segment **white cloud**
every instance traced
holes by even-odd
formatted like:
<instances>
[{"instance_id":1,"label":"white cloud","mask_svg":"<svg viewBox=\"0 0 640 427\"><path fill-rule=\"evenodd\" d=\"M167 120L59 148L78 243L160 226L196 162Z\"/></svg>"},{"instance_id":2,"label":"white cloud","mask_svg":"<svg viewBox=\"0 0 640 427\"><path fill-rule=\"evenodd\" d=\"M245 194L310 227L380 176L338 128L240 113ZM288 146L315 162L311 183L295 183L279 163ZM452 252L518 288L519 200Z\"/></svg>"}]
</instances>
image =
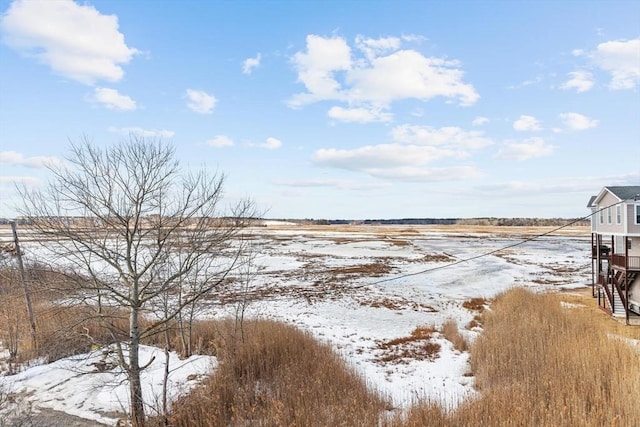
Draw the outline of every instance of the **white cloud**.
<instances>
[{"instance_id":1,"label":"white cloud","mask_svg":"<svg viewBox=\"0 0 640 427\"><path fill-rule=\"evenodd\" d=\"M106 108L119 111L131 111L136 110L137 106L135 101L128 96L121 94L115 89L100 87L95 87L92 100L101 104Z\"/></svg>"},{"instance_id":2,"label":"white cloud","mask_svg":"<svg viewBox=\"0 0 640 427\"><path fill-rule=\"evenodd\" d=\"M569 193L589 191L594 189L594 183L588 182L586 177L575 178L573 177L565 177L560 180L556 180L551 182L511 181L502 183L482 185L475 187L473 191L477 191L487 194L494 194L498 193L503 196L510 195L521 195L525 194L529 195L538 194L562 194L566 196Z\"/></svg>"},{"instance_id":3,"label":"white cloud","mask_svg":"<svg viewBox=\"0 0 640 427\"><path fill-rule=\"evenodd\" d=\"M611 74L611 80L609 86L612 89L632 89L640 84L640 38L635 39L611 41L599 44L594 52L590 55L595 64L603 70Z\"/></svg>"},{"instance_id":4,"label":"white cloud","mask_svg":"<svg viewBox=\"0 0 640 427\"><path fill-rule=\"evenodd\" d=\"M474 167L468 166L436 167L425 167L428 163L448 157L455 157L460 155L457 151L429 146L406 145L396 144L383 144L372 146L365 146L350 150L326 149L317 150L312 157L315 165L361 172L376 178L409 181L438 181L464 179L473 176L481 175Z\"/></svg>"},{"instance_id":5,"label":"white cloud","mask_svg":"<svg viewBox=\"0 0 640 427\"><path fill-rule=\"evenodd\" d=\"M235 145L232 139L224 135L218 135L213 138L207 141L206 142L205 144L212 147L219 148L226 147L230 147Z\"/></svg>"},{"instance_id":6,"label":"white cloud","mask_svg":"<svg viewBox=\"0 0 640 427\"><path fill-rule=\"evenodd\" d=\"M277 139L272 137L268 137L264 143L258 145L259 147L268 149L272 150L280 148L282 146L282 142L281 141Z\"/></svg>"},{"instance_id":7,"label":"white cloud","mask_svg":"<svg viewBox=\"0 0 640 427\"><path fill-rule=\"evenodd\" d=\"M261 62L261 55L262 54L258 53L255 58L248 58L244 60L243 65L242 72L245 74L251 74L254 68L256 68L260 66Z\"/></svg>"},{"instance_id":8,"label":"white cloud","mask_svg":"<svg viewBox=\"0 0 640 427\"><path fill-rule=\"evenodd\" d=\"M402 35L401 38L404 41L409 42L420 43L425 41L429 39L421 35L412 34L408 34L406 35Z\"/></svg>"},{"instance_id":9,"label":"white cloud","mask_svg":"<svg viewBox=\"0 0 640 427\"><path fill-rule=\"evenodd\" d=\"M21 153L14 151L2 151L0 154L0 164L6 164L12 166L22 166L30 168L39 168L37 169L45 168L50 165L61 165L63 162L59 158L51 156L40 156L26 157Z\"/></svg>"},{"instance_id":10,"label":"white cloud","mask_svg":"<svg viewBox=\"0 0 640 427\"><path fill-rule=\"evenodd\" d=\"M212 95L210 95L203 91L190 89L187 89L185 96L188 100L187 104L188 108L197 113L204 114L208 114L212 113L215 106L217 102L216 98Z\"/></svg>"},{"instance_id":11,"label":"white cloud","mask_svg":"<svg viewBox=\"0 0 640 427\"><path fill-rule=\"evenodd\" d=\"M365 54L368 59L372 59L383 54L394 51L399 49L401 45L401 39L394 37L381 38L377 39L367 38L361 35L358 35L355 40L355 46Z\"/></svg>"},{"instance_id":12,"label":"white cloud","mask_svg":"<svg viewBox=\"0 0 640 427\"><path fill-rule=\"evenodd\" d=\"M272 183L283 186L308 188L311 187L325 187L336 188L346 190L372 190L385 188L389 188L392 184L388 183L382 183L378 182L374 183L364 183L359 180L358 181L334 179L320 179L297 180L285 181L281 180L277 180Z\"/></svg>"},{"instance_id":13,"label":"white cloud","mask_svg":"<svg viewBox=\"0 0 640 427\"><path fill-rule=\"evenodd\" d=\"M351 55L351 49L343 39L338 37L326 38L314 35L308 35L306 39L307 47L306 53L298 52L293 56L292 61L298 73L298 81L304 84L309 93L296 94L288 104L293 107L300 107L306 104L318 101L342 98L339 92L341 88L334 76L335 72L348 70L352 66Z\"/></svg>"},{"instance_id":14,"label":"white cloud","mask_svg":"<svg viewBox=\"0 0 640 427\"><path fill-rule=\"evenodd\" d=\"M585 200L590 196L598 192L602 187L603 183L610 185L621 186L636 185L640 179L640 172L617 175L597 175L575 176L567 176L544 181L512 181L501 183L482 185L477 186L472 189L473 193L479 191L487 194L499 192L501 195L546 194L556 193L565 196L569 193L586 193Z\"/></svg>"},{"instance_id":15,"label":"white cloud","mask_svg":"<svg viewBox=\"0 0 640 427\"><path fill-rule=\"evenodd\" d=\"M451 161L465 159L471 156L471 152L493 144L489 138L484 137L481 131L468 131L455 127L432 128L428 126L401 125L394 128L391 133L393 143L363 146L351 149L328 148L316 150L312 158L315 165L340 169L363 173L376 178L391 180L414 181L439 181L464 179L482 175L473 165L450 165ZM445 166L432 164L440 161L445 162Z\"/></svg>"},{"instance_id":16,"label":"white cloud","mask_svg":"<svg viewBox=\"0 0 640 427\"><path fill-rule=\"evenodd\" d=\"M370 60L366 65L353 68L347 75L346 82L350 87L348 94L349 100L357 102L369 102L375 104L386 105L396 100L413 98L425 101L435 97L457 98L461 105L467 106L475 103L479 98L473 86L462 82L463 73L459 68L459 62L427 57L414 50L400 50L386 56L376 57Z\"/></svg>"},{"instance_id":17,"label":"white cloud","mask_svg":"<svg viewBox=\"0 0 640 427\"><path fill-rule=\"evenodd\" d=\"M328 117L345 122L357 122L361 123L378 122L390 122L394 116L391 113L385 112L379 109L359 107L361 108L345 108L338 106L333 106L328 112Z\"/></svg>"},{"instance_id":18,"label":"white cloud","mask_svg":"<svg viewBox=\"0 0 640 427\"><path fill-rule=\"evenodd\" d=\"M393 143L389 144L370 145L348 150L342 149L318 149L313 156L314 162L318 165L350 170L367 170L378 168L425 164L442 158L456 156L456 151L429 146L407 145Z\"/></svg>"},{"instance_id":19,"label":"white cloud","mask_svg":"<svg viewBox=\"0 0 640 427\"><path fill-rule=\"evenodd\" d=\"M567 74L571 78L561 86L561 89L575 89L579 93L585 92L589 90L593 87L594 83L594 79L592 73L586 71L578 70Z\"/></svg>"},{"instance_id":20,"label":"white cloud","mask_svg":"<svg viewBox=\"0 0 640 427\"><path fill-rule=\"evenodd\" d=\"M12 3L0 21L0 29L3 34L3 42L9 47L50 67L55 73L91 86L98 80L114 82L118 81L125 75L121 65L127 64L138 51L126 45L123 34L119 32L117 16L102 14L92 6L78 4L70 0L51 1L19 0Z\"/></svg>"},{"instance_id":21,"label":"white cloud","mask_svg":"<svg viewBox=\"0 0 640 427\"><path fill-rule=\"evenodd\" d=\"M541 138L530 138L521 143L515 142L509 142L505 144L505 147L499 150L495 157L501 159L522 161L534 158L547 156L552 154L554 150L553 146L545 143L545 141Z\"/></svg>"},{"instance_id":22,"label":"white cloud","mask_svg":"<svg viewBox=\"0 0 640 427\"><path fill-rule=\"evenodd\" d=\"M584 130L598 126L599 121L588 117L578 113L569 112L567 113L561 113L559 116L563 123L565 127L570 130L579 131Z\"/></svg>"},{"instance_id":23,"label":"white cloud","mask_svg":"<svg viewBox=\"0 0 640 427\"><path fill-rule=\"evenodd\" d=\"M272 137L268 137L264 142L260 143L247 143L246 146L250 147L254 147L272 150L278 149L278 148L282 147L282 143L281 141L277 139Z\"/></svg>"},{"instance_id":24,"label":"white cloud","mask_svg":"<svg viewBox=\"0 0 640 427\"><path fill-rule=\"evenodd\" d=\"M507 86L507 89L518 89L529 86L538 84L542 82L544 78L540 75L538 76L537 76L533 79L529 79L522 82L518 84Z\"/></svg>"},{"instance_id":25,"label":"white cloud","mask_svg":"<svg viewBox=\"0 0 640 427\"><path fill-rule=\"evenodd\" d=\"M0 184L11 184L15 185L16 184L20 184L24 185L28 187L33 187L37 186L40 182L38 178L30 176L0 176ZM13 191L5 187L4 192L9 193Z\"/></svg>"},{"instance_id":26,"label":"white cloud","mask_svg":"<svg viewBox=\"0 0 640 427\"><path fill-rule=\"evenodd\" d=\"M540 131L542 128L540 122L535 117L527 115L521 115L520 118L513 123L513 129L520 131Z\"/></svg>"},{"instance_id":27,"label":"white cloud","mask_svg":"<svg viewBox=\"0 0 640 427\"><path fill-rule=\"evenodd\" d=\"M488 123L490 121L487 117L479 116L478 116L472 121L472 125L475 126L481 126Z\"/></svg>"},{"instance_id":28,"label":"white cloud","mask_svg":"<svg viewBox=\"0 0 640 427\"><path fill-rule=\"evenodd\" d=\"M145 129L138 127L125 127L119 128L113 127L109 127L108 131L125 135L135 135L141 137L146 137L153 138L157 137L162 138L171 138L175 135L174 131L167 130Z\"/></svg>"},{"instance_id":29,"label":"white cloud","mask_svg":"<svg viewBox=\"0 0 640 427\"><path fill-rule=\"evenodd\" d=\"M472 166L460 166L429 168L405 167L374 169L369 169L367 173L376 178L415 182L432 182L453 181L480 178L484 175L476 168Z\"/></svg>"},{"instance_id":30,"label":"white cloud","mask_svg":"<svg viewBox=\"0 0 640 427\"><path fill-rule=\"evenodd\" d=\"M473 86L462 81L463 73L458 62L432 57L427 57L414 50L400 50L401 39L392 37L373 39L358 36L355 41L355 45L365 55L353 56L351 48L342 37L332 37L328 38L316 35L307 35L306 51L296 53L291 60L298 75L298 81L304 84L307 91L290 97L289 105L295 108L319 101L333 100L349 103L349 108L372 107L386 107L392 102L403 99L416 99L425 101L435 97L442 97L458 100L461 105L473 105L479 98Z\"/></svg>"},{"instance_id":31,"label":"white cloud","mask_svg":"<svg viewBox=\"0 0 640 427\"><path fill-rule=\"evenodd\" d=\"M494 144L491 140L485 137L483 131L466 131L457 127L450 127L434 128L427 126L405 125L396 126L392 131L392 136L395 142L410 143L424 145L436 145L445 146L458 149L478 149Z\"/></svg>"}]
</instances>

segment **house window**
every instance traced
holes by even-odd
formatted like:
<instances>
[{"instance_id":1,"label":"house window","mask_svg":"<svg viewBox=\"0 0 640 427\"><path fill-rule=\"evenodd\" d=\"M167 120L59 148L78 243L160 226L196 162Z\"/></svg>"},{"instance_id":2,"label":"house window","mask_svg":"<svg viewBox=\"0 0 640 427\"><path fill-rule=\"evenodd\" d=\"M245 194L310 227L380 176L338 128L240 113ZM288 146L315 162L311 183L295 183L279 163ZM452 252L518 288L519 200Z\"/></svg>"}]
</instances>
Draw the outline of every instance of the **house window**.
<instances>
[{"instance_id":1,"label":"house window","mask_svg":"<svg viewBox=\"0 0 640 427\"><path fill-rule=\"evenodd\" d=\"M612 212L611 207L610 205L607 209L607 223L610 224L612 223Z\"/></svg>"},{"instance_id":2,"label":"house window","mask_svg":"<svg viewBox=\"0 0 640 427\"><path fill-rule=\"evenodd\" d=\"M599 220L600 224L603 224L604 222L604 210L602 209L600 209L599 214Z\"/></svg>"},{"instance_id":3,"label":"house window","mask_svg":"<svg viewBox=\"0 0 640 427\"><path fill-rule=\"evenodd\" d=\"M619 205L617 206L616 207L616 222L617 224L621 224L622 223L621 214L621 206Z\"/></svg>"},{"instance_id":4,"label":"house window","mask_svg":"<svg viewBox=\"0 0 640 427\"><path fill-rule=\"evenodd\" d=\"M635 223L636 225L640 225L640 204L636 205L635 206Z\"/></svg>"}]
</instances>

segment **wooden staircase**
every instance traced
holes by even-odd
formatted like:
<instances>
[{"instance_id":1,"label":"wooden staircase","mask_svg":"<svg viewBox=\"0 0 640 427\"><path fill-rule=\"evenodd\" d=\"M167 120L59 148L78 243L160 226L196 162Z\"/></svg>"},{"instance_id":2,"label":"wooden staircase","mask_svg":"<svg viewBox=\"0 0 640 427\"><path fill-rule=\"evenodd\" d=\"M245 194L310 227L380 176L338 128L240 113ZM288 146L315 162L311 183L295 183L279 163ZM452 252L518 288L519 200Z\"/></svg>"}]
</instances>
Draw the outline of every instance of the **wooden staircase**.
<instances>
[{"instance_id":1,"label":"wooden staircase","mask_svg":"<svg viewBox=\"0 0 640 427\"><path fill-rule=\"evenodd\" d=\"M619 294L614 284L617 283L624 294L625 284L633 284L636 279L640 277L640 273L636 272L627 272L627 281L625 281L625 272L617 270L609 272L609 283L601 286L598 290L602 299L603 299L605 308L609 310L613 317L621 321L626 320L627 316L625 309L624 297ZM640 315L631 311L629 313L629 324L640 325ZM606 286L610 294L614 298L612 303L604 288Z\"/></svg>"}]
</instances>

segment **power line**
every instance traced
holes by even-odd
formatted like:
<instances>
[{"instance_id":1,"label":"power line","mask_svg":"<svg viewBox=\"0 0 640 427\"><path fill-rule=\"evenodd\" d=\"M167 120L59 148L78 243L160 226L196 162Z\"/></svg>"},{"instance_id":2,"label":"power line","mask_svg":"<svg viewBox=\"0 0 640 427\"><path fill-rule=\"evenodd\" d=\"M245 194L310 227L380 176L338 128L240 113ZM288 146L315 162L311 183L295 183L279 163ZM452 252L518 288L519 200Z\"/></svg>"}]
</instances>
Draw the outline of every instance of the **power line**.
<instances>
[{"instance_id":1,"label":"power line","mask_svg":"<svg viewBox=\"0 0 640 427\"><path fill-rule=\"evenodd\" d=\"M585 220L602 211L609 208L623 203L630 200L634 200L638 197L637 195L633 198L628 198L604 207L588 215L576 219L568 223L549 231L506 246L477 255L443 265L430 268L415 272L379 280L365 285L357 286L361 287L378 284L424 274L443 269L448 268L464 263L488 256L511 248L516 247L554 233L581 221Z\"/></svg>"}]
</instances>

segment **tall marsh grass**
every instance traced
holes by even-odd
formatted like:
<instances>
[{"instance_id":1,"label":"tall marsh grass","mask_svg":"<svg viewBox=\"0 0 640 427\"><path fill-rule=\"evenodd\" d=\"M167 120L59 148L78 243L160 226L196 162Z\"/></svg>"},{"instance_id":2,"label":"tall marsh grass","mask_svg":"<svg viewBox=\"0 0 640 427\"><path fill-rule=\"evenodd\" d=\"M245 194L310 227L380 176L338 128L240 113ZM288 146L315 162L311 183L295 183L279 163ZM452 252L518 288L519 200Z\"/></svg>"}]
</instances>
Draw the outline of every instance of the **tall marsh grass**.
<instances>
[{"instance_id":1,"label":"tall marsh grass","mask_svg":"<svg viewBox=\"0 0 640 427\"><path fill-rule=\"evenodd\" d=\"M471 348L471 365L481 397L465 403L445 417L434 417L438 412L432 405L424 404L411 409L408 421L399 425L469 426L634 426L640 419L640 353L625 342L612 336L610 332L613 320L594 315L593 311L568 309L561 307L558 294L535 294L518 287L500 296L483 316L484 331ZM420 424L429 418L434 422Z\"/></svg>"},{"instance_id":2,"label":"tall marsh grass","mask_svg":"<svg viewBox=\"0 0 640 427\"><path fill-rule=\"evenodd\" d=\"M320 343L308 334L288 325L271 321L247 321L243 327L244 340L235 334L233 321L223 325L220 343L222 347L218 350L219 368L202 386L185 398L174 404L170 424L177 427L234 426L377 426L380 415L387 406L383 398L369 388L363 378L347 367L345 363L329 346Z\"/></svg>"}]
</instances>

